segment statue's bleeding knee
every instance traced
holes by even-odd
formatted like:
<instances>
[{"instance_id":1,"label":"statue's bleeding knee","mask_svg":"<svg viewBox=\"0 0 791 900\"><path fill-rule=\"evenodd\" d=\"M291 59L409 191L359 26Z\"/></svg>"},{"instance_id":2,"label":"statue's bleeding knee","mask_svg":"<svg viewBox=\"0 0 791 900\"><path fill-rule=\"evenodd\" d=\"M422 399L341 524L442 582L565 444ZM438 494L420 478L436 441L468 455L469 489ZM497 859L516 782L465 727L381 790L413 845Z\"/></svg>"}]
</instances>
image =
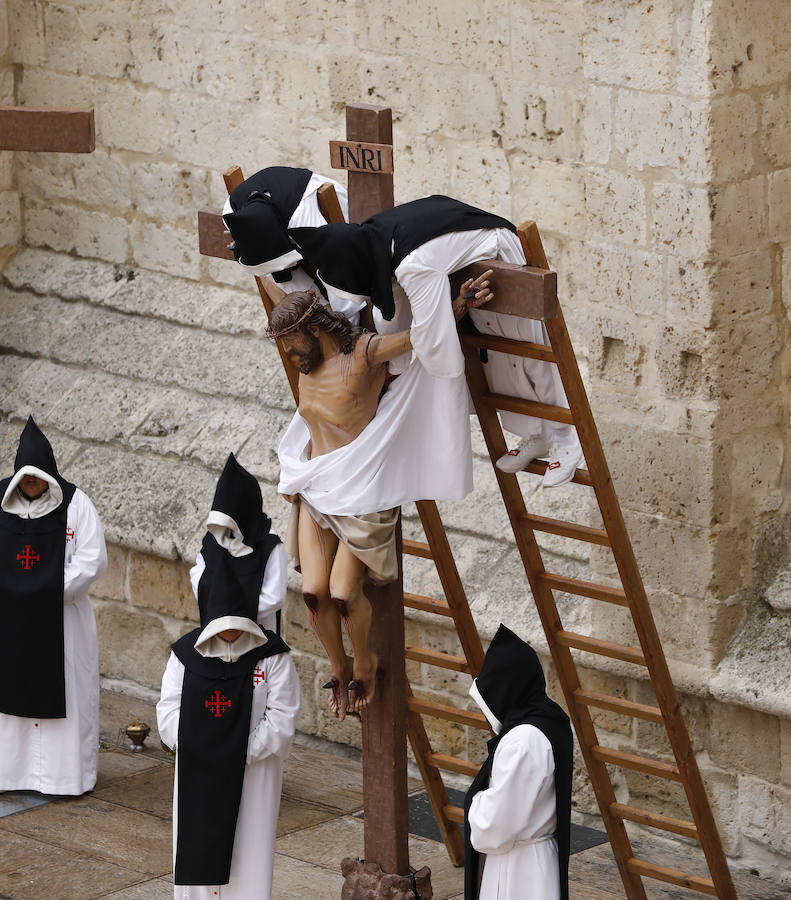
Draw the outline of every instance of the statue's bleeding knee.
<instances>
[{"instance_id":1,"label":"statue's bleeding knee","mask_svg":"<svg viewBox=\"0 0 791 900\"><path fill-rule=\"evenodd\" d=\"M339 613L343 619L348 619L350 615L346 599L333 597L332 601L336 607Z\"/></svg>"},{"instance_id":2,"label":"statue's bleeding knee","mask_svg":"<svg viewBox=\"0 0 791 900\"><path fill-rule=\"evenodd\" d=\"M308 592L303 592L303 600L309 612L313 615L317 614L319 602L316 594Z\"/></svg>"}]
</instances>

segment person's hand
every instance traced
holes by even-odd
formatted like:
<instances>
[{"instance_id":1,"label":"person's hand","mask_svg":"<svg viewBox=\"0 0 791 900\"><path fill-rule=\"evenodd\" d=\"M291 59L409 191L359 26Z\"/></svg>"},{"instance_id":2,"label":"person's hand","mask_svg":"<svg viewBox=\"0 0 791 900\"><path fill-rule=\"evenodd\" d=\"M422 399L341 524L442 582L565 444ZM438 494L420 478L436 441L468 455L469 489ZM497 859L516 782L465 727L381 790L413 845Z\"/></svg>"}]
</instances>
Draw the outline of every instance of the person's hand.
<instances>
[{"instance_id":1,"label":"person's hand","mask_svg":"<svg viewBox=\"0 0 791 900\"><path fill-rule=\"evenodd\" d=\"M489 277L493 274L493 270L488 270L474 279L469 279L461 285L460 294L453 302L453 313L457 323L471 308L477 308L489 302L494 298L494 294L489 287Z\"/></svg>"}]
</instances>

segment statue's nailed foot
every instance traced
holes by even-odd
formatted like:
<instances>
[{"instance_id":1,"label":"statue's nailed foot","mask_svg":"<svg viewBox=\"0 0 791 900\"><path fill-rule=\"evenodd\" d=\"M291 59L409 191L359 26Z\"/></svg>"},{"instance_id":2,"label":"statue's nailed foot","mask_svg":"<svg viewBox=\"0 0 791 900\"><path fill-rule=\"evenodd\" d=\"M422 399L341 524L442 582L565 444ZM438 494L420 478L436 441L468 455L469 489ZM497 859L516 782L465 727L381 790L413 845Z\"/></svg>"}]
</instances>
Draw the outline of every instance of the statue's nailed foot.
<instances>
[{"instance_id":1,"label":"statue's nailed foot","mask_svg":"<svg viewBox=\"0 0 791 900\"><path fill-rule=\"evenodd\" d=\"M339 676L333 675L330 679L323 687L326 689L331 689L331 694L328 700L328 706L336 717L342 721L345 719L347 712L351 711L348 694L347 682L350 676L353 672L353 660L347 656L343 671Z\"/></svg>"},{"instance_id":2,"label":"statue's nailed foot","mask_svg":"<svg viewBox=\"0 0 791 900\"><path fill-rule=\"evenodd\" d=\"M354 670L354 678L347 684L349 711L360 714L366 709L374 697L376 678L378 667L378 658L373 652L370 656L370 665L365 667L360 664L359 656L355 661Z\"/></svg>"}]
</instances>

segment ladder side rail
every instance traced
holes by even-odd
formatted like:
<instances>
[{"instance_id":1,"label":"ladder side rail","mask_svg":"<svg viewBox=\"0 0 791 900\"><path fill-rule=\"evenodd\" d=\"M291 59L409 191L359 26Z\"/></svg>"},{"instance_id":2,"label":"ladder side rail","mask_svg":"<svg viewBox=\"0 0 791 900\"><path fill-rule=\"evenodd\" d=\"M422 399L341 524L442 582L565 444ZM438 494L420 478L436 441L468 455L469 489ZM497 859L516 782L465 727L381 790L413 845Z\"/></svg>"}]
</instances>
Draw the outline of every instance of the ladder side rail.
<instances>
[{"instance_id":1,"label":"ladder side rail","mask_svg":"<svg viewBox=\"0 0 791 900\"><path fill-rule=\"evenodd\" d=\"M462 865L464 860L464 840L456 825L448 818L446 811L451 805L444 782L438 768L428 761L433 752L421 715L408 708L407 719L407 733L438 826L451 861L456 866ZM407 697L409 701L414 696L407 678Z\"/></svg>"},{"instance_id":2,"label":"ladder side rail","mask_svg":"<svg viewBox=\"0 0 791 900\"><path fill-rule=\"evenodd\" d=\"M484 653L480 636L475 625L461 578L435 501L422 500L416 503L418 512L447 601L452 613L459 639L473 678L477 677L483 664Z\"/></svg>"},{"instance_id":3,"label":"ladder side rail","mask_svg":"<svg viewBox=\"0 0 791 900\"><path fill-rule=\"evenodd\" d=\"M632 616L638 638L648 665L648 671L678 767L684 778L684 787L693 817L717 892L721 900L736 900L736 894L719 835L679 703L619 503L562 313L559 306L556 318L546 323L559 371L585 456L588 470L594 483L594 489L624 590L631 603Z\"/></svg>"},{"instance_id":4,"label":"ladder side rail","mask_svg":"<svg viewBox=\"0 0 791 900\"><path fill-rule=\"evenodd\" d=\"M589 709L575 702L575 691L581 689L578 673L569 648L561 646L554 636L562 627L552 591L539 579L545 570L533 531L522 518L526 512L525 502L516 477L502 472L492 465L509 517L528 580L565 698L567 707L589 775L627 896L631 900L646 900L645 890L639 877L628 869L626 864L634 855L623 821L613 815L612 808L617 801L606 766L593 755L592 748L599 744ZM473 348L465 347L466 373L470 391L492 462L506 452L506 443L496 412L482 399L489 389L478 354Z\"/></svg>"}]
</instances>

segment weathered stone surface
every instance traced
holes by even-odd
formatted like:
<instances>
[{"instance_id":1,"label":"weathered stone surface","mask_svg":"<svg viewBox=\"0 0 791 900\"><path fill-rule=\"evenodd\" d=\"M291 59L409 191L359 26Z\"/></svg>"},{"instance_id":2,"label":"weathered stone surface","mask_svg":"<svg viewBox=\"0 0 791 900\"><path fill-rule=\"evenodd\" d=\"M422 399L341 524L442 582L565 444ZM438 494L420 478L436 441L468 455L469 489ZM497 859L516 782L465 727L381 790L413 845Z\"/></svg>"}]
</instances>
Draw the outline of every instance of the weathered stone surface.
<instances>
[{"instance_id":1,"label":"weathered stone surface","mask_svg":"<svg viewBox=\"0 0 791 900\"><path fill-rule=\"evenodd\" d=\"M133 606L153 609L157 612L180 619L188 619L194 621L198 619L197 601L191 587L188 566L183 563L141 553L131 553L129 561L128 590L129 601Z\"/></svg>"},{"instance_id":2,"label":"weathered stone surface","mask_svg":"<svg viewBox=\"0 0 791 900\"><path fill-rule=\"evenodd\" d=\"M596 239L604 238L617 243L645 245L647 221L645 186L638 178L608 170L589 169L585 175L585 202L590 236Z\"/></svg>"},{"instance_id":3,"label":"weathered stone surface","mask_svg":"<svg viewBox=\"0 0 791 900\"><path fill-rule=\"evenodd\" d=\"M125 602L128 598L128 572L130 553L123 547L116 544L107 542L106 544L108 563L106 571L91 587L90 594L94 597Z\"/></svg>"}]
</instances>

